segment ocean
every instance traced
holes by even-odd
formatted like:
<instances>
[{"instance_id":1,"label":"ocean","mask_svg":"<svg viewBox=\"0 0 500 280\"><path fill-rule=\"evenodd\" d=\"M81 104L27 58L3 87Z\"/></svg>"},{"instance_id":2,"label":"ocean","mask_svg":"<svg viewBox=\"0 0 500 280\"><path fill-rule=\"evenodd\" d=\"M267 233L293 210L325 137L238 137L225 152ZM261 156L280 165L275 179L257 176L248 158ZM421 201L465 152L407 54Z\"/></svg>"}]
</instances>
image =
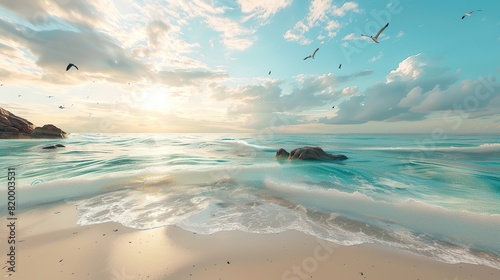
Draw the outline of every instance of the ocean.
<instances>
[{"instance_id":1,"label":"ocean","mask_svg":"<svg viewBox=\"0 0 500 280\"><path fill-rule=\"evenodd\" d=\"M74 134L63 140L0 140L1 169L5 174L0 177L0 215L7 216L7 168L16 168L16 204L18 212L62 202L77 206L78 224L87 225L112 221L138 230L173 225L201 234L232 230L264 234L295 230L323 239L346 245L369 243L384 245L449 263L461 262L500 267L500 135L390 134L313 134L287 135L268 133L252 134ZM275 160L275 153L280 147L289 151L301 146L319 146L329 153L345 154L350 159L334 162ZM53 144L64 144L65 148L41 149Z\"/></svg>"}]
</instances>

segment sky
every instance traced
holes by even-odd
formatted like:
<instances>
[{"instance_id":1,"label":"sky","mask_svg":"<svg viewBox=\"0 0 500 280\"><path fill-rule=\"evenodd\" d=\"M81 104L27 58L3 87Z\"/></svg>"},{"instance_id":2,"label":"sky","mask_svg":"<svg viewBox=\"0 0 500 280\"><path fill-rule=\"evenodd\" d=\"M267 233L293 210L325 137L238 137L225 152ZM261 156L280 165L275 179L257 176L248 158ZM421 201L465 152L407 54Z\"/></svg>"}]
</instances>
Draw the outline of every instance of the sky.
<instances>
[{"instance_id":1,"label":"sky","mask_svg":"<svg viewBox=\"0 0 500 280\"><path fill-rule=\"evenodd\" d=\"M500 1L445 0L439 1L393 0L388 1L286 0L53 0L0 0L0 106L38 125L53 123L67 132L118 133L231 132L296 133L499 133L500 127ZM375 35L386 23L390 23L378 38L379 44L360 34ZM68 63L74 63L79 69L65 70ZM464 19L464 13L480 9ZM317 49L314 59L305 59Z\"/></svg>"}]
</instances>

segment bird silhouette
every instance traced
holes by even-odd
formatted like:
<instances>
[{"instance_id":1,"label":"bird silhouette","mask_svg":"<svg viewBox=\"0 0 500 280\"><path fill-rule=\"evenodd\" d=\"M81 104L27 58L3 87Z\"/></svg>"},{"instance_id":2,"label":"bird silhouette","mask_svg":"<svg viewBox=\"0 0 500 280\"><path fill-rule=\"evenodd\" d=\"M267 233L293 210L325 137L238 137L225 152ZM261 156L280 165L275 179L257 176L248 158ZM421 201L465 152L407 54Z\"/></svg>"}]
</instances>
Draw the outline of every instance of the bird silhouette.
<instances>
[{"instance_id":1,"label":"bird silhouette","mask_svg":"<svg viewBox=\"0 0 500 280\"><path fill-rule=\"evenodd\" d=\"M313 53L313 54L308 56L303 59L304 60L308 59L309 58L310 58L314 59L316 53L319 49L318 47Z\"/></svg>"},{"instance_id":2,"label":"bird silhouette","mask_svg":"<svg viewBox=\"0 0 500 280\"><path fill-rule=\"evenodd\" d=\"M64 109L65 107L61 105L62 106L57 107L60 109Z\"/></svg>"},{"instance_id":3,"label":"bird silhouette","mask_svg":"<svg viewBox=\"0 0 500 280\"><path fill-rule=\"evenodd\" d=\"M69 63L66 68L66 72L67 71L72 67L76 68L78 71L79 69L75 64L71 63Z\"/></svg>"},{"instance_id":4,"label":"bird silhouette","mask_svg":"<svg viewBox=\"0 0 500 280\"><path fill-rule=\"evenodd\" d=\"M371 36L363 34L361 34L361 36L368 37L372 39L375 43L379 43L378 40L379 35L388 27L389 23L388 23L383 27L381 28L375 36Z\"/></svg>"},{"instance_id":5,"label":"bird silhouette","mask_svg":"<svg viewBox=\"0 0 500 280\"><path fill-rule=\"evenodd\" d=\"M338 68L341 69L342 65L343 64L339 64Z\"/></svg>"},{"instance_id":6,"label":"bird silhouette","mask_svg":"<svg viewBox=\"0 0 500 280\"><path fill-rule=\"evenodd\" d=\"M268 74L269 76L271 73L271 71L269 71Z\"/></svg>"},{"instance_id":7,"label":"bird silhouette","mask_svg":"<svg viewBox=\"0 0 500 280\"><path fill-rule=\"evenodd\" d=\"M481 10L473 10L471 11L466 13L460 18L463 19L468 16L471 16L473 12L478 11L483 11Z\"/></svg>"}]
</instances>

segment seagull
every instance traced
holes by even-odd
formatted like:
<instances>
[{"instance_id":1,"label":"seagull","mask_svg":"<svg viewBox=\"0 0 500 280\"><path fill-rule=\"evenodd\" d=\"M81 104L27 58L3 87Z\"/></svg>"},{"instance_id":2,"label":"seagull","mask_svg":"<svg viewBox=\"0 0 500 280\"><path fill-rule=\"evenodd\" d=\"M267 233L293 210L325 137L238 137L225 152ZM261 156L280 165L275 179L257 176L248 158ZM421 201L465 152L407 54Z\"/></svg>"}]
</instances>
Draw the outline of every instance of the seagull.
<instances>
[{"instance_id":1,"label":"seagull","mask_svg":"<svg viewBox=\"0 0 500 280\"><path fill-rule=\"evenodd\" d=\"M71 63L69 63L66 68L66 72L67 71L72 67L74 67L78 70L79 70L77 66L75 64Z\"/></svg>"},{"instance_id":2,"label":"seagull","mask_svg":"<svg viewBox=\"0 0 500 280\"><path fill-rule=\"evenodd\" d=\"M318 47L313 53L313 54L308 56L303 59L304 60L308 59L309 58L315 59L314 58L314 57L316 53L319 49Z\"/></svg>"},{"instance_id":3,"label":"seagull","mask_svg":"<svg viewBox=\"0 0 500 280\"><path fill-rule=\"evenodd\" d=\"M61 105L62 106L57 107L60 109L64 109L65 107Z\"/></svg>"},{"instance_id":4,"label":"seagull","mask_svg":"<svg viewBox=\"0 0 500 280\"><path fill-rule=\"evenodd\" d=\"M461 19L463 19L468 16L471 16L473 12L478 11L483 11L481 10L473 10L469 12L468 12L463 15Z\"/></svg>"},{"instance_id":5,"label":"seagull","mask_svg":"<svg viewBox=\"0 0 500 280\"><path fill-rule=\"evenodd\" d=\"M272 74L271 73L271 71L269 71L268 75Z\"/></svg>"},{"instance_id":6,"label":"seagull","mask_svg":"<svg viewBox=\"0 0 500 280\"><path fill-rule=\"evenodd\" d=\"M361 34L361 36L368 37L372 39L375 43L379 43L378 40L379 35L388 27L389 23L388 23L383 27L381 28L375 36L371 36L363 34Z\"/></svg>"},{"instance_id":7,"label":"seagull","mask_svg":"<svg viewBox=\"0 0 500 280\"><path fill-rule=\"evenodd\" d=\"M338 67L340 70L342 66L342 65L341 63Z\"/></svg>"}]
</instances>

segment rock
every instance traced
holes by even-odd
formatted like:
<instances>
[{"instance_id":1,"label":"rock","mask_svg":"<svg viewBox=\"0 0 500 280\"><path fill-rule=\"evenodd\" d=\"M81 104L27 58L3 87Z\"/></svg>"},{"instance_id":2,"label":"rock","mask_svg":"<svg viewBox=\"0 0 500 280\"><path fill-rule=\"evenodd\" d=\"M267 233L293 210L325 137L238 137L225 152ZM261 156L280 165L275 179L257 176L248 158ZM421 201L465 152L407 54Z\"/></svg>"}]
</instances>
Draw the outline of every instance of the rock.
<instances>
[{"instance_id":1,"label":"rock","mask_svg":"<svg viewBox=\"0 0 500 280\"><path fill-rule=\"evenodd\" d=\"M328 154L319 147L304 146L306 147L297 148L293 150L289 153L281 147L276 154L276 158L281 159L287 158L289 160L295 159L304 160L343 160L348 159L347 156L340 154Z\"/></svg>"},{"instance_id":2,"label":"rock","mask_svg":"<svg viewBox=\"0 0 500 280\"><path fill-rule=\"evenodd\" d=\"M54 145L50 145L52 146L48 146L41 148L44 149L54 149L58 148Z\"/></svg>"},{"instance_id":3,"label":"rock","mask_svg":"<svg viewBox=\"0 0 500 280\"><path fill-rule=\"evenodd\" d=\"M59 147L65 147L65 146L61 144L57 144L55 145L48 146L41 148L44 149L55 149Z\"/></svg>"},{"instance_id":4,"label":"rock","mask_svg":"<svg viewBox=\"0 0 500 280\"><path fill-rule=\"evenodd\" d=\"M283 158L288 159L289 155L290 155L285 149L281 148L276 152L276 158Z\"/></svg>"},{"instance_id":5,"label":"rock","mask_svg":"<svg viewBox=\"0 0 500 280\"><path fill-rule=\"evenodd\" d=\"M29 121L23 118L19 117L4 109L0 107L0 139L18 139L41 138L66 138L66 133L53 125L45 125L42 127L37 127Z\"/></svg>"},{"instance_id":6,"label":"rock","mask_svg":"<svg viewBox=\"0 0 500 280\"><path fill-rule=\"evenodd\" d=\"M19 138L29 138L29 135L35 130L35 125L23 118L19 117L4 109L0 107L0 138L17 138L19 135Z\"/></svg>"},{"instance_id":7,"label":"rock","mask_svg":"<svg viewBox=\"0 0 500 280\"><path fill-rule=\"evenodd\" d=\"M37 138L66 138L66 134L67 133L62 130L51 124L47 124L42 127L36 127L34 131L31 134L32 137Z\"/></svg>"}]
</instances>

